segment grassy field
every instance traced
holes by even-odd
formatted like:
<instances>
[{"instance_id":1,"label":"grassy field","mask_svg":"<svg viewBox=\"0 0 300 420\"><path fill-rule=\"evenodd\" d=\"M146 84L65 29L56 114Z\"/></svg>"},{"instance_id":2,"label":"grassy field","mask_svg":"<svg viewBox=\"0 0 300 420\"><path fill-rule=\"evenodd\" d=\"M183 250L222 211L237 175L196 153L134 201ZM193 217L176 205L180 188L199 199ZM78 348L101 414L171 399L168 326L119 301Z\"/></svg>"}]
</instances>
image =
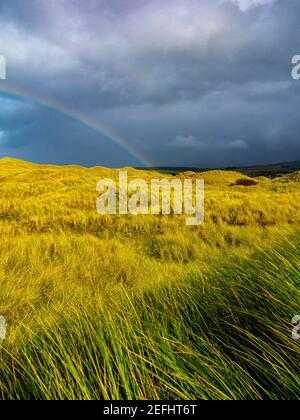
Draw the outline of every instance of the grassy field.
<instances>
[{"instance_id":1,"label":"grassy field","mask_svg":"<svg viewBox=\"0 0 300 420\"><path fill-rule=\"evenodd\" d=\"M0 162L0 314L8 320L8 334L0 349L0 399L263 399L298 399L300 383L300 342L292 339L292 317L300 313L300 172L272 180L262 177L256 178L253 185L244 186L248 177L234 172L212 171L203 174L188 172L176 176L205 179L206 193L205 223L200 226L186 226L184 216L99 216L96 211L96 184L102 177L117 178L119 171L100 167L92 168L43 166L3 158ZM172 176L127 168L130 177L147 179Z\"/></svg>"}]
</instances>

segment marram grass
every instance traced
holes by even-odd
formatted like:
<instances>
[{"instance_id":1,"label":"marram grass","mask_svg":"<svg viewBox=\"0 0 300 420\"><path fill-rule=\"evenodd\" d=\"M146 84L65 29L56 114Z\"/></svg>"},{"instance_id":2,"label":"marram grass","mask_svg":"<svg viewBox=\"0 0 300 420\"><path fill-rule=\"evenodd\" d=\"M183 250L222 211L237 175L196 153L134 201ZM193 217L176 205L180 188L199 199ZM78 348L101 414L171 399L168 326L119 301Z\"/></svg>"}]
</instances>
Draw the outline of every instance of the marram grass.
<instances>
[{"instance_id":1,"label":"marram grass","mask_svg":"<svg viewBox=\"0 0 300 420\"><path fill-rule=\"evenodd\" d=\"M206 173L206 221L202 227L186 227L183 219L173 216L101 217L95 212L96 182L103 176L117 177L117 171L101 168L91 168L43 166L3 159L0 163L0 313L8 319L8 335L0 350L0 399L299 399L300 342L292 339L292 317L300 313L299 180L296 174L276 180L257 179L257 185L248 186L238 185L243 175L221 172ZM128 170L132 177L155 177L159 175Z\"/></svg>"}]
</instances>

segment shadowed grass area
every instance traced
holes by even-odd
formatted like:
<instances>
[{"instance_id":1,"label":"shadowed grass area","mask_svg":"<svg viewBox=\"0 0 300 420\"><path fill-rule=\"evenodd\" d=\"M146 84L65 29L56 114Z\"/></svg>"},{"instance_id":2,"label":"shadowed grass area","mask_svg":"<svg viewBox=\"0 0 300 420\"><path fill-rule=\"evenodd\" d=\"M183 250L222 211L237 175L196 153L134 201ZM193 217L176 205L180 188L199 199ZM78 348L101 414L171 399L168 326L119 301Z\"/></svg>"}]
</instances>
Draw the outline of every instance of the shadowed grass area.
<instances>
[{"instance_id":1,"label":"shadowed grass area","mask_svg":"<svg viewBox=\"0 0 300 420\"><path fill-rule=\"evenodd\" d=\"M15 341L2 350L3 362L0 369L2 398L96 399L103 398L123 399L142 398L162 399L167 398L242 399L273 398L298 398L300 380L299 371L300 355L298 342L291 339L291 319L300 308L300 253L299 236L290 241L284 241L278 249L262 251L252 261L245 259L215 265L202 272L195 269L188 276L168 285L154 287L151 291L135 294L120 286L115 291L115 295L91 304L67 305L62 312L59 308L50 315L46 309L40 315L34 326L20 327Z\"/></svg>"}]
</instances>

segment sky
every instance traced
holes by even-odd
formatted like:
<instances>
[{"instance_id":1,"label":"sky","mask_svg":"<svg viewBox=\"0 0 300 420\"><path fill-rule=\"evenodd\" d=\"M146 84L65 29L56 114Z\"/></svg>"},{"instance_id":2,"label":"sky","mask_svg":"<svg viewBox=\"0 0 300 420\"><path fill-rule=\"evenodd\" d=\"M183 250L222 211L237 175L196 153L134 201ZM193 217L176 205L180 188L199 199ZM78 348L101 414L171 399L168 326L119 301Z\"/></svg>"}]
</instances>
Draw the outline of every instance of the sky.
<instances>
[{"instance_id":1,"label":"sky","mask_svg":"<svg viewBox=\"0 0 300 420\"><path fill-rule=\"evenodd\" d=\"M300 159L300 82L291 79L292 57L300 52L300 0L49 0L0 0L0 55L5 56L7 79L0 81L0 157L8 156L35 162L62 164L102 165L114 167L146 165L204 167L235 166L278 162Z\"/></svg>"}]
</instances>

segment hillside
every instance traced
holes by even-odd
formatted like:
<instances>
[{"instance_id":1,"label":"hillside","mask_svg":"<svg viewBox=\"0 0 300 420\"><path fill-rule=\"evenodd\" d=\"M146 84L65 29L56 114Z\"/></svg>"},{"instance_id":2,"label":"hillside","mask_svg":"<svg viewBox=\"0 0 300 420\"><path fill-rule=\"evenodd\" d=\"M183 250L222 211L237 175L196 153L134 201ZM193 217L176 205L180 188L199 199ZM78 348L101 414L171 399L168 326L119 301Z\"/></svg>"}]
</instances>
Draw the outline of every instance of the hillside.
<instances>
[{"instance_id":1,"label":"hillside","mask_svg":"<svg viewBox=\"0 0 300 420\"><path fill-rule=\"evenodd\" d=\"M259 399L296 398L299 390L299 346L291 338L291 319L300 308L299 275L299 235L300 211L299 172L274 180L258 177L253 185L240 185L239 180L248 178L236 172L210 171L202 174L189 172L184 176L205 178L205 222L201 226L186 226L184 217L175 215L101 216L96 213L96 183L103 177L118 178L118 170L99 167L89 169L75 166L40 165L3 158L0 162L0 314L6 317L9 326L7 338L0 349L0 394L2 399ZM174 177L170 175L127 168L130 178Z\"/></svg>"},{"instance_id":2,"label":"hillside","mask_svg":"<svg viewBox=\"0 0 300 420\"><path fill-rule=\"evenodd\" d=\"M275 163L277 164L259 165L234 167L210 168L201 168L193 167L195 168L181 167L154 167L150 170L155 170L159 172L164 173L175 175L179 173L188 172L201 173L214 170L231 171L238 172L250 177L260 177L262 176L270 178L274 178L282 176L291 173L300 169L300 160L296 160L298 161Z\"/></svg>"}]
</instances>

